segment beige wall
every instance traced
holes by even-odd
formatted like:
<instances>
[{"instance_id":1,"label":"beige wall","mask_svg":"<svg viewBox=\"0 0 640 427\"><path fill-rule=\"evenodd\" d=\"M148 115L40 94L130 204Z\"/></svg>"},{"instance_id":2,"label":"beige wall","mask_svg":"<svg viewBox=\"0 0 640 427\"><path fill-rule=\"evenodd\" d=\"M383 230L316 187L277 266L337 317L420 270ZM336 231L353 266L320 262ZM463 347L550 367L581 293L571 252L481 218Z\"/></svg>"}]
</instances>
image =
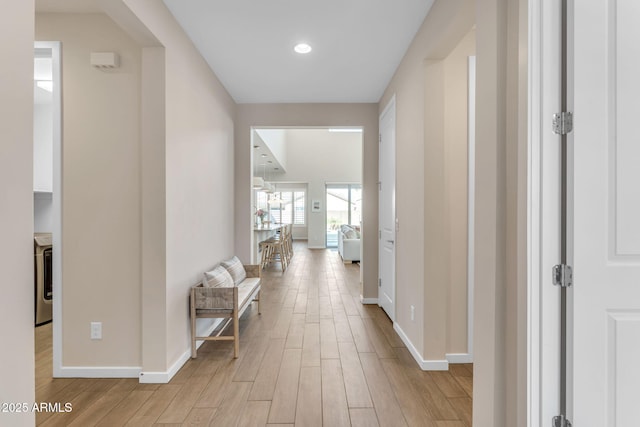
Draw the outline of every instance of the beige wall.
<instances>
[{"instance_id":1,"label":"beige wall","mask_svg":"<svg viewBox=\"0 0 640 427\"><path fill-rule=\"evenodd\" d=\"M35 398L34 373L33 249L33 55L34 1L22 1L5 8L0 16L0 50L3 56L2 75L0 82L0 215L0 228L2 239L0 254L2 277L0 281L0 333L3 343L0 352L0 379L0 402L33 402ZM35 424L35 415L31 413L1 413L0 424L15 426L30 426Z\"/></svg>"},{"instance_id":2,"label":"beige wall","mask_svg":"<svg viewBox=\"0 0 640 427\"><path fill-rule=\"evenodd\" d=\"M445 215L447 221L449 258L448 267L449 286L447 295L447 336L446 353L467 353L467 310L467 289L468 211L468 153L468 57L475 54L475 31L471 30L459 43L443 62L445 95L444 102L444 124L445 142L444 146L445 172L445 192L447 200Z\"/></svg>"},{"instance_id":3,"label":"beige wall","mask_svg":"<svg viewBox=\"0 0 640 427\"><path fill-rule=\"evenodd\" d=\"M462 79L461 71L449 77L447 72L459 66L458 58L473 42L469 39L459 53L455 48L472 28L475 19L474 2L470 0L436 0L385 92L379 105L381 111L395 93L397 106L396 135L396 204L399 223L396 251L396 322L425 360L444 360L446 352L466 352L466 327L455 327L450 331L457 336L447 340L448 306L461 304L466 311L466 299L447 304L448 298L460 299L459 293L449 293L450 259L452 249L457 258L461 253L460 238L456 235L456 244L449 245L451 235L449 225L456 226L467 218L458 216L449 223L447 215L451 209L446 198L451 185L458 186L457 178L452 183L447 174L459 171L460 166L445 167L445 157L457 163L466 161L466 148L463 154L459 149L467 140L460 140L460 133L450 130L450 111L462 109L458 93L454 91L455 100L445 105L445 81L459 80L466 89L466 78ZM415 305L416 313L415 321L410 321L410 305ZM451 325L464 325L466 314ZM457 120L467 126L463 113ZM455 208L461 199L456 198L451 200ZM454 150L445 143L456 141ZM466 253L463 260L453 260L466 265ZM465 343L464 348L452 343ZM444 60L454 52L449 61ZM426 218L422 222L415 218Z\"/></svg>"},{"instance_id":4,"label":"beige wall","mask_svg":"<svg viewBox=\"0 0 640 427\"><path fill-rule=\"evenodd\" d=\"M202 272L233 253L233 131L234 103L161 1L131 0L126 6L110 7L109 14L118 20L118 25L104 14L51 14L38 16L38 38L63 41L64 133L63 173L64 191L63 221L64 237L63 367L142 367L143 372L166 374L184 362L190 346L187 303L188 288L199 280ZM122 67L106 72L89 67L90 51L118 51ZM91 342L88 331L90 321L103 321L103 340ZM142 48L126 34L131 34L146 47ZM212 321L198 325L204 330Z\"/></svg>"},{"instance_id":5,"label":"beige wall","mask_svg":"<svg viewBox=\"0 0 640 427\"><path fill-rule=\"evenodd\" d=\"M115 367L135 367L141 364L140 279L140 131L140 48L112 21L104 14L36 14L36 40L62 41L63 134L62 157L63 206L63 278L62 319L63 323L62 364L66 367L110 366ZM117 70L100 71L89 64L90 53L96 51L115 51L120 55L121 65ZM103 322L103 340L91 340L89 332L91 321Z\"/></svg>"},{"instance_id":6,"label":"beige wall","mask_svg":"<svg viewBox=\"0 0 640 427\"><path fill-rule=\"evenodd\" d=\"M166 310L165 323L156 327L166 328L166 363L165 367L143 366L143 370L166 370L183 361L190 347L189 318L187 300L189 287L199 281L203 272L222 260L234 255L234 135L235 104L163 3L151 0L129 0L125 2L137 17L164 47L165 70L166 132L165 148L166 176L166 307L162 307L162 300L159 308Z\"/></svg>"},{"instance_id":7,"label":"beige wall","mask_svg":"<svg viewBox=\"0 0 640 427\"><path fill-rule=\"evenodd\" d=\"M376 104L238 104L235 128L236 137L235 148L235 183L236 187L235 204L236 219L235 230L235 243L236 253L244 260L250 259L251 226L253 222L253 213L251 203L251 188L250 143L251 127L288 126L363 126L363 210L365 214L363 228L363 258L361 265L363 272L363 297L368 298L377 298L377 247L378 201L377 197L378 155L378 109Z\"/></svg>"},{"instance_id":8,"label":"beige wall","mask_svg":"<svg viewBox=\"0 0 640 427\"><path fill-rule=\"evenodd\" d=\"M504 0L478 0L477 37L477 100L476 150L476 234L475 238L476 266L475 274L474 395L473 421L475 426L498 426L526 425L527 409L527 309L526 261L527 179L527 14L528 6L525 0L515 2Z\"/></svg>"},{"instance_id":9,"label":"beige wall","mask_svg":"<svg viewBox=\"0 0 640 427\"><path fill-rule=\"evenodd\" d=\"M168 364L167 360L166 309L167 302L166 283L166 146L166 114L165 109L166 92L165 47L151 46L142 48L141 117L141 169L142 198L141 202L142 230L141 242L142 246L142 366L144 371L149 372L165 371Z\"/></svg>"}]
</instances>

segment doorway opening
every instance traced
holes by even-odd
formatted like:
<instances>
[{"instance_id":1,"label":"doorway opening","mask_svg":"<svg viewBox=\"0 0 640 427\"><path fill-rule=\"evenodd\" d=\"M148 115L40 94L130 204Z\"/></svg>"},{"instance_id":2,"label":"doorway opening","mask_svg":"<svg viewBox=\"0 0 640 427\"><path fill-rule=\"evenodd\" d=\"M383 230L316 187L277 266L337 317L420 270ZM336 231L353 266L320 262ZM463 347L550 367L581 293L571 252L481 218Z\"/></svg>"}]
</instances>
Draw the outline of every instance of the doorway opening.
<instances>
[{"instance_id":1,"label":"doorway opening","mask_svg":"<svg viewBox=\"0 0 640 427\"><path fill-rule=\"evenodd\" d=\"M338 248L339 244L339 236L342 231L344 234L343 225L354 230L359 238L361 229L362 215L362 184L327 184L325 193L326 207L326 248Z\"/></svg>"},{"instance_id":2,"label":"doorway opening","mask_svg":"<svg viewBox=\"0 0 640 427\"><path fill-rule=\"evenodd\" d=\"M34 325L53 329L52 347L53 351L53 361L52 376L56 376L57 371L61 365L61 308L62 256L61 233L61 117L61 42L39 41L34 43L34 136L33 140L34 148L33 168L34 172L34 255L36 270L34 285L35 294L34 303Z\"/></svg>"},{"instance_id":3,"label":"doorway opening","mask_svg":"<svg viewBox=\"0 0 640 427\"><path fill-rule=\"evenodd\" d=\"M327 186L339 183L347 188L345 195L346 222L360 225L361 220L363 157L363 135L361 127L259 127L251 128L251 162L252 178L251 202L252 210L251 233L252 263L260 262L260 242L269 237L269 233L282 224L292 224L292 239L306 242L308 249L325 249L327 245L327 230L329 206L327 195ZM349 207L350 199L354 204L355 210ZM337 248L337 240L330 242ZM336 195L343 190L335 190Z\"/></svg>"}]
</instances>

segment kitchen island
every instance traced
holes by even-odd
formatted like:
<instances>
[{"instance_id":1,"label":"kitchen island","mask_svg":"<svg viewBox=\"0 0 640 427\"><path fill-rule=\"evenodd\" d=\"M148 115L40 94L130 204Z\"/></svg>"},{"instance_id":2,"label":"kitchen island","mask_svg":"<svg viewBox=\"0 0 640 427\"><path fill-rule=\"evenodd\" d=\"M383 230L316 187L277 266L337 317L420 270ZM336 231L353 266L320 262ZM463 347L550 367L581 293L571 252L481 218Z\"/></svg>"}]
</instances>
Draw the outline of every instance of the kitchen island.
<instances>
[{"instance_id":1,"label":"kitchen island","mask_svg":"<svg viewBox=\"0 0 640 427\"><path fill-rule=\"evenodd\" d=\"M283 224L270 224L266 225L258 225L254 226L253 247L251 264L259 264L261 257L260 247L260 243L276 235L278 231L282 230Z\"/></svg>"}]
</instances>

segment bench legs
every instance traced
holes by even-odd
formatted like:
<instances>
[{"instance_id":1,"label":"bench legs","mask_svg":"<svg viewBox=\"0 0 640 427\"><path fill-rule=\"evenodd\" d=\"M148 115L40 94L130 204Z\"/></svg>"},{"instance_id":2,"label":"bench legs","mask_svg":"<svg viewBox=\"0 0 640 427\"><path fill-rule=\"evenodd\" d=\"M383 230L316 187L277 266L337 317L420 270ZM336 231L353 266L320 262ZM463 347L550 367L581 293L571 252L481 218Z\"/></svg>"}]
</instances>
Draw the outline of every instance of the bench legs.
<instances>
[{"instance_id":1,"label":"bench legs","mask_svg":"<svg viewBox=\"0 0 640 427\"><path fill-rule=\"evenodd\" d=\"M191 331L191 357L195 359L197 356L197 350L196 343L198 338L201 340L234 340L234 359L239 357L239 309L233 309L230 318L225 316L227 320L215 337L196 337L196 320L197 318L195 306L195 296L193 292L190 297ZM225 336L220 336L231 320L233 323L233 337ZM257 301L258 305L258 314L261 314L260 296L261 290L258 290L253 301ZM233 289L236 294L238 289ZM236 296L236 307L237 305L237 293Z\"/></svg>"},{"instance_id":2,"label":"bench legs","mask_svg":"<svg viewBox=\"0 0 640 427\"><path fill-rule=\"evenodd\" d=\"M238 358L239 354L239 321L238 310L234 308L233 315L233 325L234 347L234 358Z\"/></svg>"},{"instance_id":3,"label":"bench legs","mask_svg":"<svg viewBox=\"0 0 640 427\"><path fill-rule=\"evenodd\" d=\"M259 290L257 294L258 309L258 313L260 316L261 312L261 305L260 301L261 297L260 299L261 290Z\"/></svg>"},{"instance_id":4,"label":"bench legs","mask_svg":"<svg viewBox=\"0 0 640 427\"><path fill-rule=\"evenodd\" d=\"M190 312L191 318L190 316L191 324L191 358L197 358L196 339L196 322L195 297L193 290L190 296Z\"/></svg>"}]
</instances>

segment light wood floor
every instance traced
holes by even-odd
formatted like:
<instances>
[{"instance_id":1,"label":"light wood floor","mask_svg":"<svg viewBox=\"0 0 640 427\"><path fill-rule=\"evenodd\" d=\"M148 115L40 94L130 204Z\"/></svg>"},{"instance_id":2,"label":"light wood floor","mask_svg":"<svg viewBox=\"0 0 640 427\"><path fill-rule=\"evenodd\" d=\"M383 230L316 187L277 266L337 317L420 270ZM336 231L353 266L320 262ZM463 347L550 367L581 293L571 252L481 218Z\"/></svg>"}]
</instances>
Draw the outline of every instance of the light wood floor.
<instances>
[{"instance_id":1,"label":"light wood floor","mask_svg":"<svg viewBox=\"0 0 640 427\"><path fill-rule=\"evenodd\" d=\"M240 320L241 336L240 358L234 360L231 342L208 342L199 348L197 359L189 361L168 384L139 384L137 379L51 379L51 324L36 328L36 402L72 402L74 411L68 413L37 413L37 425L48 426L222 426L404 426L471 427L472 365L452 365L449 372L422 372L393 329L391 322L378 306L362 306L359 301L359 265L343 265L337 252L306 249L306 245L298 244L292 263L285 273L271 267L263 273L262 315L258 316L256 307L249 308Z\"/></svg>"}]
</instances>

